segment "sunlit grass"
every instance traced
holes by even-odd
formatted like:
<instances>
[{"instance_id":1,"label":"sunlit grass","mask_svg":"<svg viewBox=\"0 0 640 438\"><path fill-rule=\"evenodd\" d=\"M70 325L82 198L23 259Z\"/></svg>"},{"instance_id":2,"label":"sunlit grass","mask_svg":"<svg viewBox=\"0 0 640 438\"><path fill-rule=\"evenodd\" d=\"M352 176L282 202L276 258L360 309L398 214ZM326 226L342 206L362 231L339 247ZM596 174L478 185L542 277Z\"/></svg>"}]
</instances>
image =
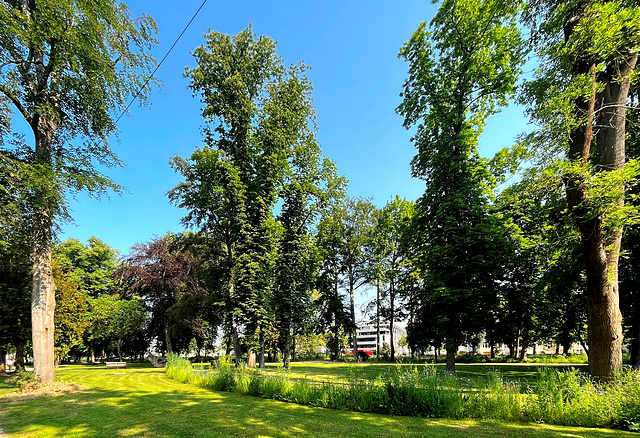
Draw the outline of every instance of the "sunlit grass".
<instances>
[{"instance_id":1,"label":"sunlit grass","mask_svg":"<svg viewBox=\"0 0 640 438\"><path fill-rule=\"evenodd\" d=\"M8 384L9 376L0 376L0 395L6 394L7 393L16 391L18 389L13 385L9 383Z\"/></svg>"},{"instance_id":2,"label":"sunlit grass","mask_svg":"<svg viewBox=\"0 0 640 438\"><path fill-rule=\"evenodd\" d=\"M410 369L421 366L416 364L390 364L365 362L356 364L352 363L307 363L303 362L299 363L291 363L289 376L294 379L302 378L320 381L346 381L354 379L373 380L390 372L400 369ZM541 366L550 366L559 370L566 370L573 368L587 372L587 365L547 364L532 364L492 363L490 364L462 364L456 365L456 374L462 376L485 376L490 372L496 371L506 378L522 380L534 377ZM276 364L269 364L266 369L270 371L282 368ZM447 367L443 364L432 365L439 371L445 371Z\"/></svg>"},{"instance_id":3,"label":"sunlit grass","mask_svg":"<svg viewBox=\"0 0 640 438\"><path fill-rule=\"evenodd\" d=\"M71 366L58 370L58 376L86 387L85 391L54 397L48 397L18 402L0 401L0 427L11 437L122 437L126 436L147 437L335 437L380 437L384 436L413 437L581 437L601 437L626 436L623 432L609 430L500 423L493 421L470 421L434 420L405 417L395 417L315 408L236 394L216 392L169 380L162 369L132 367L126 370L107 370L102 367Z\"/></svg>"}]
</instances>

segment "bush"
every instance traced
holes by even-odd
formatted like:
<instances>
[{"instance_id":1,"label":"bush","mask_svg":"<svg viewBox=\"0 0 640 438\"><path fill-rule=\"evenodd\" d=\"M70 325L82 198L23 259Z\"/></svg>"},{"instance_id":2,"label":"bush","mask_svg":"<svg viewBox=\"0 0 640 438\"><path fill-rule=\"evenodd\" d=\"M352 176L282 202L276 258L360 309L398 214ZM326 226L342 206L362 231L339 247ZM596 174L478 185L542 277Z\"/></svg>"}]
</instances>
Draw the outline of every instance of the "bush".
<instances>
[{"instance_id":1,"label":"bush","mask_svg":"<svg viewBox=\"0 0 640 438\"><path fill-rule=\"evenodd\" d=\"M41 378L32 371L27 371L23 369L18 369L11 378L11 382L17 386L20 390L24 392L36 390L42 386L42 382Z\"/></svg>"}]
</instances>

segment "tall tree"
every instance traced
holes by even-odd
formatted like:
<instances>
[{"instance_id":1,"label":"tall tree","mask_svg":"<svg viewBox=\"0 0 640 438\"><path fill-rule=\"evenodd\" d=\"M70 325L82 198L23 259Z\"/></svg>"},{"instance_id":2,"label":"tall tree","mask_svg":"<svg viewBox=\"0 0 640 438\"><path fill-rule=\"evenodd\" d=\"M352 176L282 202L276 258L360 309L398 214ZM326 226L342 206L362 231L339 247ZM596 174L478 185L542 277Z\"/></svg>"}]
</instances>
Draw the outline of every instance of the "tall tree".
<instances>
[{"instance_id":1,"label":"tall tree","mask_svg":"<svg viewBox=\"0 0 640 438\"><path fill-rule=\"evenodd\" d=\"M582 238L583 253L585 258L588 298L588 317L589 371L597 379L611 379L622 364L622 318L619 305L618 266L623 230L630 209L624 206L625 187L638 171L638 164L633 160L627 162L625 153L626 113L630 88L637 75L636 69L640 44L640 8L636 1L582 0L562 1L539 0L528 3L527 21L531 26L537 55L543 66L529 85L524 100L534 105L530 113L533 120L543 128L536 136L546 155L564 151L569 162L564 166L567 203Z\"/></svg>"},{"instance_id":2,"label":"tall tree","mask_svg":"<svg viewBox=\"0 0 640 438\"><path fill-rule=\"evenodd\" d=\"M351 332L351 314L345 303L345 298L342 293L341 285L343 272L343 267L340 256L343 236L341 231L340 218L335 214L342 199L337 199L324 211L316 228L316 245L318 249L321 261L317 285L319 295L315 301L319 311L319 321L327 330L327 345L332 357L337 358L344 347L343 342L344 335Z\"/></svg>"},{"instance_id":3,"label":"tall tree","mask_svg":"<svg viewBox=\"0 0 640 438\"><path fill-rule=\"evenodd\" d=\"M390 332L391 361L395 361L395 343L393 327L398 315L397 299L399 290L405 284L410 284L407 277L411 269L406 269L409 260L405 256L402 246L403 237L408 231L414 208L414 203L397 197L389 202L381 209L377 211L371 244L374 249L373 251L379 264L376 270L379 279L388 285L387 301L389 306L384 319L389 322ZM378 317L378 329L380 321Z\"/></svg>"},{"instance_id":4,"label":"tall tree","mask_svg":"<svg viewBox=\"0 0 640 438\"><path fill-rule=\"evenodd\" d=\"M249 27L234 37L213 31L206 36L207 42L192 52L198 64L194 69L187 69L184 75L190 78L190 88L200 96L203 104L202 116L209 125L204 129L206 147L196 150L188 161L178 157L172 158L172 164L186 180L170 192L170 199L189 210L184 222L213 237L225 254L226 307L232 327L236 360L241 357L238 331L244 327L252 337L264 322L263 310L269 291L275 238L273 224L273 210L276 200L276 186L286 164L286 145L264 132L277 126L276 119L270 119L269 110L272 100L271 87L278 83L284 72L282 61L276 54L274 41L266 36L258 39Z\"/></svg>"},{"instance_id":5,"label":"tall tree","mask_svg":"<svg viewBox=\"0 0 640 438\"><path fill-rule=\"evenodd\" d=\"M340 270L343 275L343 286L348 292L350 311L351 339L354 357L358 359L357 334L357 323L355 301L355 294L358 289L372 280L372 272L368 255L368 250L372 233L374 212L377 208L368 200L363 199L345 198L344 203L337 204L331 213L338 232L338 255L340 263Z\"/></svg>"},{"instance_id":6,"label":"tall tree","mask_svg":"<svg viewBox=\"0 0 640 438\"><path fill-rule=\"evenodd\" d=\"M414 140L418 153L412 162L412 174L427 181L425 193L417 202L414 223L415 243L420 253L420 270L424 274L425 292L431 295L430 301L438 311L434 320L441 325L446 342L448 370L454 371L456 350L467 336L482 329L478 315L486 314L489 301L495 293L495 266L491 266L491 257L487 257L495 247L499 225L487 214L488 194L485 186L488 177L486 167L477 150L478 138L489 116L496 113L514 91L523 60L523 43L516 23L518 3L495 0L472 1L464 0L448 0L443 2L429 26L423 22L400 51L400 56L409 63L409 74L402 91L403 103L397 108L406 128L418 125Z\"/></svg>"},{"instance_id":7,"label":"tall tree","mask_svg":"<svg viewBox=\"0 0 640 438\"><path fill-rule=\"evenodd\" d=\"M125 337L133 334L143 328L145 321L145 311L139 297L133 297L130 299L121 299L119 295L102 295L96 298L89 298L91 310L88 314L88 318L91 323L89 330L93 341L98 340L115 342L116 346L116 350L119 360L122 360L121 347Z\"/></svg>"},{"instance_id":8,"label":"tall tree","mask_svg":"<svg viewBox=\"0 0 640 438\"><path fill-rule=\"evenodd\" d=\"M119 187L95 168L94 162L111 167L120 163L106 142L116 128L114 115L125 106L127 97L142 92L143 97L149 88L145 80L154 64L149 49L154 42L155 24L147 15L133 20L126 5L113 0L101 0L89 3L66 0L19 0L0 2L0 93L4 98L0 111L0 135L18 140L14 152L28 166L31 182L28 203L31 224L32 292L32 335L35 371L45 383L54 380L54 326L55 290L51 267L51 245L55 221L65 212L64 192L86 190L96 194ZM33 147L27 146L16 133L12 135L10 125L12 110L27 123L33 133ZM2 148L0 154L7 155L7 149Z\"/></svg>"},{"instance_id":9,"label":"tall tree","mask_svg":"<svg viewBox=\"0 0 640 438\"><path fill-rule=\"evenodd\" d=\"M312 293L316 284L319 271L319 258L318 249L312 234L312 226L316 224L321 213L332 199L343 194L344 179L337 177L335 164L322 156L320 148L315 138L312 107L310 101L310 83L293 78L285 83L281 92L287 96L288 103L284 107L291 116L296 108L302 111L297 118L299 126L293 130L294 137L286 140L290 147L290 163L280 195L282 207L278 220L282 230L278 245L273 301L276 319L279 323L284 347L283 355L285 368L289 366L290 349L292 345L291 334L302 328L311 316L313 306ZM275 138L288 138L281 134ZM288 121L295 121L296 118L289 117Z\"/></svg>"},{"instance_id":10,"label":"tall tree","mask_svg":"<svg viewBox=\"0 0 640 438\"><path fill-rule=\"evenodd\" d=\"M311 86L304 75L305 65L296 65L285 69L282 59L276 54L274 41L266 36L257 37L250 27L234 36L213 32L206 36L208 42L194 51L198 66L185 72L190 79L190 88L200 96L203 104L202 115L208 125L204 130L206 146L193 153L188 161L174 156L172 164L186 180L170 192L170 199L189 210L183 222L198 229L212 239L224 255L221 266L226 290L225 305L231 327L237 359L241 357L238 332L244 331L249 347L260 345L261 364L264 356L264 335L270 323L271 301L275 279L277 252L282 246L274 215L279 196L283 201L283 217L288 216L288 239L300 243L314 217L311 198L319 194L312 191L321 175L311 176L303 172L318 172L324 167L314 135L315 127L314 113L310 94ZM295 211L303 216L293 218Z\"/></svg>"}]
</instances>

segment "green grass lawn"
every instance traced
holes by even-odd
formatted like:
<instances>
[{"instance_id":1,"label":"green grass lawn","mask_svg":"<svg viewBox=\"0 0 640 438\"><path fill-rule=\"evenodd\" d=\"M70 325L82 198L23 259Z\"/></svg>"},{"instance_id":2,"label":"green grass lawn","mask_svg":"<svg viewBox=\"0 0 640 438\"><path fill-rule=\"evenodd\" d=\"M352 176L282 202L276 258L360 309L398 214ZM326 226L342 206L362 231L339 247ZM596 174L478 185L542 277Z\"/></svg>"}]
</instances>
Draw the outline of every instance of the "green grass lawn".
<instances>
[{"instance_id":1,"label":"green grass lawn","mask_svg":"<svg viewBox=\"0 0 640 438\"><path fill-rule=\"evenodd\" d=\"M12 392L16 390L15 386L12 385L8 383L9 376L0 376L0 396L7 393Z\"/></svg>"},{"instance_id":2,"label":"green grass lawn","mask_svg":"<svg viewBox=\"0 0 640 438\"><path fill-rule=\"evenodd\" d=\"M398 365L392 364L363 362L359 364L341 363L323 363L295 362L291 364L290 378L305 378L310 380L327 381L343 381L353 377L365 380L372 380L390 371L393 372L397 367L406 368L420 367L424 365L406 364ZM463 376L473 376L484 375L490 371L497 371L507 379L516 379L521 380L528 379L534 376L540 367L553 367L559 369L575 368L581 370L587 371L588 366L579 364L573 365L547 364L549 365L533 364L495 363L497 364L456 364L456 374ZM279 369L281 365L269 364L266 369L273 371ZM435 368L441 371L446 369L445 364L437 364Z\"/></svg>"},{"instance_id":3,"label":"green grass lawn","mask_svg":"<svg viewBox=\"0 0 640 438\"><path fill-rule=\"evenodd\" d=\"M591 437L638 436L634 434L602 429L591 429L529 424L513 424L488 421L456 421L384 416L314 408L230 393L219 393L176 382L167 378L164 370L135 366L125 370L107 370L102 367L71 366L58 369L58 377L87 387L82 392L15 402L0 398L0 428L11 437L270 437L389 437Z\"/></svg>"}]
</instances>

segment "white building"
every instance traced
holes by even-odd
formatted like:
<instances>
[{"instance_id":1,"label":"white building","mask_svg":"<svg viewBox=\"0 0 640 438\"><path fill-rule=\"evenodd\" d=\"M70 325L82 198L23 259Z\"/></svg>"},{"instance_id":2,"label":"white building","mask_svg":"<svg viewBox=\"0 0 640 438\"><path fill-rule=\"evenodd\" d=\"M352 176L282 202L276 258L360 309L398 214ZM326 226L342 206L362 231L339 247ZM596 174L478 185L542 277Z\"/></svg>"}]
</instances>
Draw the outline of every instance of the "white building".
<instances>
[{"instance_id":1,"label":"white building","mask_svg":"<svg viewBox=\"0 0 640 438\"><path fill-rule=\"evenodd\" d=\"M376 341L377 329L375 323L358 323L356 335L357 337L358 350L367 350L375 354L376 352ZM400 355L407 354L408 352L405 347L401 347L397 344L402 336L406 337L407 333L405 329L396 323L393 323L393 340L395 353ZM390 325L387 321L380 324L380 336L378 344L381 349L383 348L384 344L390 345L391 341L391 334Z\"/></svg>"}]
</instances>

